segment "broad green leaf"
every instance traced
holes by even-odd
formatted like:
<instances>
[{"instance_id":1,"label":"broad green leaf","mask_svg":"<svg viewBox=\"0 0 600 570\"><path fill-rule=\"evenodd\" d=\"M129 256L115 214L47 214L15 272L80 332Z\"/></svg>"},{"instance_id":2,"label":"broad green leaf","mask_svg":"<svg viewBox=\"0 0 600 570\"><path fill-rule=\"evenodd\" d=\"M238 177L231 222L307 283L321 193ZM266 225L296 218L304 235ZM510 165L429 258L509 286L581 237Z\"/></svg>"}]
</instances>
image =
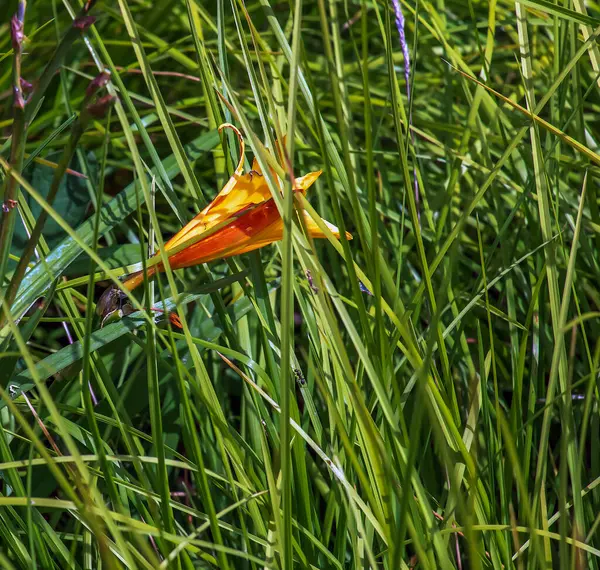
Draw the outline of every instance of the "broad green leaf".
<instances>
[{"instance_id":1,"label":"broad green leaf","mask_svg":"<svg viewBox=\"0 0 600 570\"><path fill-rule=\"evenodd\" d=\"M39 263L27 273L20 287L12 308L13 318L20 318L36 299L43 295L52 281L60 276L63 272L81 253L80 248L76 241L70 238L66 238L59 244L55 248L45 261ZM136 198L136 183L133 182L109 202L102 207L100 222L100 236L120 223L136 209L138 202ZM216 146L220 142L217 131L212 131L197 138L185 147L186 155L191 159L196 159ZM89 245L93 234L93 220L89 219L76 230L81 241ZM179 172L178 162L173 155L163 161L163 165L170 178L174 178Z\"/></svg>"}]
</instances>

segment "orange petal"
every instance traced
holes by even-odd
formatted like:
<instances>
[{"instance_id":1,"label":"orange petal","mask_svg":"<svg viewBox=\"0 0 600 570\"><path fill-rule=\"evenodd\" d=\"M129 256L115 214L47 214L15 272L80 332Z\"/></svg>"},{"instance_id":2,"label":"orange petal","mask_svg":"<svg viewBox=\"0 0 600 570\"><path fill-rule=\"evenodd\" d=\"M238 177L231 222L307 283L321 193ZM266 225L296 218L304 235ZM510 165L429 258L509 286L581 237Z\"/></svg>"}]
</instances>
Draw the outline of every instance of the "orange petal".
<instances>
[{"instance_id":1,"label":"orange petal","mask_svg":"<svg viewBox=\"0 0 600 570\"><path fill-rule=\"evenodd\" d=\"M228 257L242 253L249 244L269 226L281 219L276 205L271 198L254 208L206 238L191 245L169 257L169 263L173 269L177 269ZM163 271L162 264L157 264L158 270Z\"/></svg>"},{"instance_id":2,"label":"orange petal","mask_svg":"<svg viewBox=\"0 0 600 570\"><path fill-rule=\"evenodd\" d=\"M267 226L261 231L256 233L253 237L238 253L245 253L283 239L283 222L280 216L279 218ZM313 239L322 238L326 238L325 234L316 224L308 212L304 211L303 213L306 226L308 232ZM339 238L340 234L339 229L335 226L322 218L322 221L328 228L335 237ZM351 241L352 235L346 231L346 238Z\"/></svg>"},{"instance_id":3,"label":"orange petal","mask_svg":"<svg viewBox=\"0 0 600 570\"><path fill-rule=\"evenodd\" d=\"M234 130L240 143L240 160L235 172L212 202L207 206L165 244L165 250L171 249L191 239L208 230L212 227L234 217L251 205L259 204L268 200L272 197L268 186L256 159L254 158L251 171L242 175L245 147L241 132L234 126L227 123L220 126L219 129L230 128Z\"/></svg>"},{"instance_id":4,"label":"orange petal","mask_svg":"<svg viewBox=\"0 0 600 570\"><path fill-rule=\"evenodd\" d=\"M232 177L221 193L217 196L213 202L203 210L183 228L172 237L164 246L167 251L225 221L229 218L233 219L241 212L251 206L259 204L271 199L270 191L262 175L250 172L238 178Z\"/></svg>"},{"instance_id":5,"label":"orange petal","mask_svg":"<svg viewBox=\"0 0 600 570\"><path fill-rule=\"evenodd\" d=\"M256 158L254 158L251 171L242 175L244 161L245 145L241 132L233 125L227 123L219 126L219 131L225 128L232 128L237 135L240 145L240 159L235 172L212 202L170 239L165 243L165 252L180 246L185 248L169 256L169 261L172 268L177 269L228 257L250 251L282 239L283 235L283 223ZM304 194L320 175L322 171L315 171L295 179L294 190ZM307 228L312 237L322 238L326 236L304 211ZM130 290L138 286L143 280L142 271L129 276L123 285ZM276 141L275 151L281 164L285 145L285 135L281 141ZM148 268L148 276L165 269L161 262ZM339 238L339 232L336 227L323 220L335 236ZM217 225L223 225L211 235L205 237L201 235ZM185 242L192 241L197 238L196 243L185 246ZM346 233L347 239L353 239L350 234Z\"/></svg>"},{"instance_id":6,"label":"orange petal","mask_svg":"<svg viewBox=\"0 0 600 570\"><path fill-rule=\"evenodd\" d=\"M258 161L254 158L251 171L242 175L245 149L245 144L240 131L231 124L226 123L220 126L219 130L226 128L232 128L237 135L240 145L240 160L235 172L213 201L169 240L165 243L165 250L170 250L195 237L215 226L224 222L229 218L233 218L249 207L269 200L272 196L266 181L263 176ZM321 171L309 173L295 180L294 189L305 193L320 175ZM285 135L281 142L276 140L276 151L281 161L282 155L281 151L285 144Z\"/></svg>"},{"instance_id":7,"label":"orange petal","mask_svg":"<svg viewBox=\"0 0 600 570\"><path fill-rule=\"evenodd\" d=\"M192 266L249 252L283 239L283 223L276 205L273 199L269 199L243 214L224 227L209 236L170 256L169 262L172 269L178 269ZM303 213L308 232L314 238L322 238L326 237L306 211ZM143 272L138 272L129 276L123 284L127 289L132 290L143 282ZM147 273L149 277L158 272L165 271L162 262L148 268ZM339 237L340 233L337 227L322 219L334 236ZM352 239L352 235L346 232L347 239Z\"/></svg>"}]
</instances>

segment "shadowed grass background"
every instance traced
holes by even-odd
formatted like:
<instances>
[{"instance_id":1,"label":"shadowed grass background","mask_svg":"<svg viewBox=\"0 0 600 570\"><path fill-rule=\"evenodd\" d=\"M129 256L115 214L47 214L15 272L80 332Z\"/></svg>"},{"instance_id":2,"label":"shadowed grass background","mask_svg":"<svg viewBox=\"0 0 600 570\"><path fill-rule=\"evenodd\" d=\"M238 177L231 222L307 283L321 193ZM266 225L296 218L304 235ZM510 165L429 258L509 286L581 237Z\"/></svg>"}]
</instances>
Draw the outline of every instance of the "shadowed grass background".
<instances>
[{"instance_id":1,"label":"shadowed grass background","mask_svg":"<svg viewBox=\"0 0 600 570\"><path fill-rule=\"evenodd\" d=\"M86 2L0 2L0 170L4 204L0 248L0 561L5 568L338 568L599 568L600 434L598 363L600 356L600 213L598 197L600 78L600 9L577 0L391 2L336 0L98 1L88 13ZM159 275L129 296L135 313L100 325L94 306L104 288L137 268L214 197L236 167L239 149L234 134L216 129L226 121L244 131L248 164L255 155L273 192L281 177L284 194L274 194L286 225L283 242L243 256ZM295 204L353 234L354 239L311 240L293 212ZM15 270L42 211L49 216L23 279ZM320 170L325 171L304 198L292 199L290 176ZM286 134L287 165L268 170L270 148ZM153 307L178 312L184 328L177 330ZM103 69L111 72L108 82L90 95L88 85ZM24 38L11 42L11 14L23 22ZM24 108L13 95L15 84L23 89Z\"/></svg>"}]
</instances>

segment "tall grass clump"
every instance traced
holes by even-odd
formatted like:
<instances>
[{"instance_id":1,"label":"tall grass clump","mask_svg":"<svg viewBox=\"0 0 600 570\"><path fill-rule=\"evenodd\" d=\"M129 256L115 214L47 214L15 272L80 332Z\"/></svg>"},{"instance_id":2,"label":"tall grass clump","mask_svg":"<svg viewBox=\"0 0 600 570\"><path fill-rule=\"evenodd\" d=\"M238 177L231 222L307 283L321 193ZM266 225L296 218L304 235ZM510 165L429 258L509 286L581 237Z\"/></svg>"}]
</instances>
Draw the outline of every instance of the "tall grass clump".
<instances>
[{"instance_id":1,"label":"tall grass clump","mask_svg":"<svg viewBox=\"0 0 600 570\"><path fill-rule=\"evenodd\" d=\"M600 15L597 4L571 1L274 0L51 0L11 0L0 11L0 567L10 569L217 568L221 569L600 568L600 205L599 201ZM197 256L186 242L183 269L166 242L211 202L232 176L236 193L241 175L259 178L283 238L251 251L237 249L233 229L247 221L256 204L245 204L194 242L241 255ZM293 180L320 169L324 172L304 195ZM122 277L138 272L137 289Z\"/></svg>"}]
</instances>

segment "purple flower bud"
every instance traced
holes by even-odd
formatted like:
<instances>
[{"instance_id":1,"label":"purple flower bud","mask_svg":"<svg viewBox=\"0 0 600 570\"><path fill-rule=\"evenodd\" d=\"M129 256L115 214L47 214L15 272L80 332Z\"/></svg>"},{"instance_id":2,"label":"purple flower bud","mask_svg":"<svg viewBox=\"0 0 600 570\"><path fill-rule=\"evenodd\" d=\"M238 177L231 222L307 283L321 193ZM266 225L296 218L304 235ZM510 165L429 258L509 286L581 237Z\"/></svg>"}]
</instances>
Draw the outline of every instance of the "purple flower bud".
<instances>
[{"instance_id":1,"label":"purple flower bud","mask_svg":"<svg viewBox=\"0 0 600 570\"><path fill-rule=\"evenodd\" d=\"M405 33L405 19L401 7L400 0L391 0L395 16L395 21L404 62L404 74L406 85L407 100L410 102L411 95L410 84L410 74L411 68L409 51ZM416 167L413 167L414 181L415 201L418 207L419 201L419 185L416 172ZM408 116L409 130L412 126L412 109ZM410 134L413 147L415 143L412 130ZM420 221L420 209L417 214Z\"/></svg>"},{"instance_id":2,"label":"purple flower bud","mask_svg":"<svg viewBox=\"0 0 600 570\"><path fill-rule=\"evenodd\" d=\"M366 293L371 296L373 296L373 293L361 282L363 281L359 281L359 288L361 292Z\"/></svg>"},{"instance_id":3,"label":"purple flower bud","mask_svg":"<svg viewBox=\"0 0 600 570\"><path fill-rule=\"evenodd\" d=\"M21 88L25 91L30 91L33 89L33 85L22 77L20 78L20 82Z\"/></svg>"},{"instance_id":4,"label":"purple flower bud","mask_svg":"<svg viewBox=\"0 0 600 570\"><path fill-rule=\"evenodd\" d=\"M308 268L305 273L307 279L309 283L310 287L314 293L318 293L319 289L315 286L311 272Z\"/></svg>"},{"instance_id":5,"label":"purple flower bud","mask_svg":"<svg viewBox=\"0 0 600 570\"><path fill-rule=\"evenodd\" d=\"M99 118L103 117L108 109L116 100L116 96L108 94L100 98L95 102L87 106L87 111L93 116Z\"/></svg>"},{"instance_id":6,"label":"purple flower bud","mask_svg":"<svg viewBox=\"0 0 600 570\"><path fill-rule=\"evenodd\" d=\"M109 71L104 70L91 81L88 86L86 90L86 96L90 97L98 90L106 85L110 79L111 76Z\"/></svg>"},{"instance_id":7,"label":"purple flower bud","mask_svg":"<svg viewBox=\"0 0 600 570\"><path fill-rule=\"evenodd\" d=\"M21 89L17 87L13 87L13 105L15 108L24 109L25 105L25 102L22 91Z\"/></svg>"},{"instance_id":8,"label":"purple flower bud","mask_svg":"<svg viewBox=\"0 0 600 570\"><path fill-rule=\"evenodd\" d=\"M404 73L405 77L407 94L410 98L410 88L409 84L410 76L410 57L405 34L405 21L399 0L392 0L395 17L395 21L404 60Z\"/></svg>"},{"instance_id":9,"label":"purple flower bud","mask_svg":"<svg viewBox=\"0 0 600 570\"><path fill-rule=\"evenodd\" d=\"M83 31L87 30L91 25L95 23L97 17L93 16L85 15L87 16L83 16L76 18L73 22L73 27Z\"/></svg>"},{"instance_id":10,"label":"purple flower bud","mask_svg":"<svg viewBox=\"0 0 600 570\"><path fill-rule=\"evenodd\" d=\"M2 204L2 208L3 212L7 213L18 205L17 201L12 199L8 199L7 201Z\"/></svg>"},{"instance_id":11,"label":"purple flower bud","mask_svg":"<svg viewBox=\"0 0 600 570\"><path fill-rule=\"evenodd\" d=\"M14 14L11 20L11 32L12 46L15 51L19 51L21 49L24 38L23 25L23 21L19 19L17 14Z\"/></svg>"}]
</instances>

